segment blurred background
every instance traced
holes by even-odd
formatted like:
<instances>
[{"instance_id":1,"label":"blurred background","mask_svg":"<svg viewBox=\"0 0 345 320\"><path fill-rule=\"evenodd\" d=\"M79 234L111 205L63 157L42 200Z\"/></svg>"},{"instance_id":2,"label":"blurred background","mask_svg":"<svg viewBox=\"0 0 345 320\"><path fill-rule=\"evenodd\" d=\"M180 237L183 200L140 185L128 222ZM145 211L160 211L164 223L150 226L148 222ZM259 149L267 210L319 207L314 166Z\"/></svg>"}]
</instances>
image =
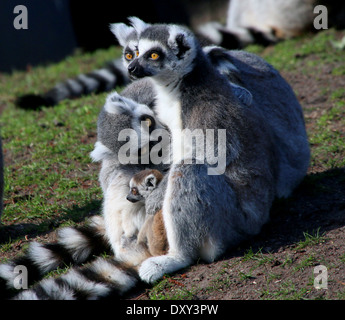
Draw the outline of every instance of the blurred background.
<instances>
[{"instance_id":1,"label":"blurred background","mask_svg":"<svg viewBox=\"0 0 345 320\"><path fill-rule=\"evenodd\" d=\"M59 61L69 54L77 47L87 51L92 51L98 48L106 48L116 43L114 36L109 30L109 23L118 22L127 22L127 16L138 16L145 21L152 22L174 22L190 26L205 21L225 19L228 0L190 0L186 1L178 0L167 0L163 1L155 0L140 1L136 0L125 2L100 0L96 1L44 0L23 0L17 1L0 1L0 71L8 72L14 69L24 69L28 64L35 65L39 63ZM13 22L17 14L13 13L14 7L18 5L23 5L27 7L28 15L28 29L14 29Z\"/></svg>"},{"instance_id":2,"label":"blurred background","mask_svg":"<svg viewBox=\"0 0 345 320\"><path fill-rule=\"evenodd\" d=\"M334 0L229 0L148 0L144 1L134 0L126 2L100 0L96 1L50 0L8 0L0 2L0 72L9 72L42 63L59 61L71 53L77 48L87 51L92 51L99 48L106 48L117 43L109 29L109 23L118 22L127 22L127 16L137 16L145 21L153 23L158 22L183 24L189 26L202 37L213 43L232 49L242 47L251 42L266 44L289 37L311 27L314 16L313 9L319 3L327 5L330 26L336 25L345 28L344 1ZM13 11L18 4L26 6L28 13L28 29L15 29L13 22L17 15Z\"/></svg>"}]
</instances>

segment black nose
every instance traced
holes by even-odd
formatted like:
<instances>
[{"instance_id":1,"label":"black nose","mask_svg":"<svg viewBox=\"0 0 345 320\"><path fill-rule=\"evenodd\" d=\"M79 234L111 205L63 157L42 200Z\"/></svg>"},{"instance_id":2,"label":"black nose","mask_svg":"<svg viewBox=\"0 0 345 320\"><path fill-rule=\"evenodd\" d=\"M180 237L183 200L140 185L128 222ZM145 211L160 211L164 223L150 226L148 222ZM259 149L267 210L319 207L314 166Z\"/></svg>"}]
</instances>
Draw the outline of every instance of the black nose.
<instances>
[{"instance_id":1,"label":"black nose","mask_svg":"<svg viewBox=\"0 0 345 320\"><path fill-rule=\"evenodd\" d=\"M131 62L128 66L128 72L131 79L134 80L140 78L142 78L146 76L150 76L152 74L147 70L139 63L139 59L135 59L135 60Z\"/></svg>"},{"instance_id":2,"label":"black nose","mask_svg":"<svg viewBox=\"0 0 345 320\"><path fill-rule=\"evenodd\" d=\"M132 73L136 71L137 67L135 64L130 64L128 67L129 74L130 73Z\"/></svg>"},{"instance_id":3,"label":"black nose","mask_svg":"<svg viewBox=\"0 0 345 320\"><path fill-rule=\"evenodd\" d=\"M134 203L135 203L139 200L135 198L134 198L129 195L127 195L126 199L131 202Z\"/></svg>"}]
</instances>

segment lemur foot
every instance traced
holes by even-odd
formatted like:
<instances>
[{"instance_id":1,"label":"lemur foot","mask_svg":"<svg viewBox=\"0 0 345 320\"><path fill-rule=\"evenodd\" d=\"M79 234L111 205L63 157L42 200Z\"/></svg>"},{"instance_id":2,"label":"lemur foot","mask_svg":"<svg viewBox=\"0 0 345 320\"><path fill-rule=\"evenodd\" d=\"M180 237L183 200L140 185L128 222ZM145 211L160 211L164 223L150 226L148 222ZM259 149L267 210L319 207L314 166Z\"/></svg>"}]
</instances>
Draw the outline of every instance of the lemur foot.
<instances>
[{"instance_id":1,"label":"lemur foot","mask_svg":"<svg viewBox=\"0 0 345 320\"><path fill-rule=\"evenodd\" d=\"M142 280L148 283L152 283L161 278L166 274L171 273L190 265L191 261L188 259L183 259L172 256L166 255L162 255L164 256L159 256L150 258L144 261L141 265L139 269L139 275Z\"/></svg>"}]
</instances>

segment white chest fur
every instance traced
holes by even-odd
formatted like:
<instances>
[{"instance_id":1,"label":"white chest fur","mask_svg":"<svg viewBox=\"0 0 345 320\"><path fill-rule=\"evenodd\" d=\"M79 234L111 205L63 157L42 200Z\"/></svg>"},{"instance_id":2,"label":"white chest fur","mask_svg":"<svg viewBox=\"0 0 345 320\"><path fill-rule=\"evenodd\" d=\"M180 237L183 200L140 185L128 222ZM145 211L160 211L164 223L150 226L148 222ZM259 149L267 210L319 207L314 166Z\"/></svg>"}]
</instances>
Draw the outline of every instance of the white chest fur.
<instances>
[{"instance_id":1,"label":"white chest fur","mask_svg":"<svg viewBox=\"0 0 345 320\"><path fill-rule=\"evenodd\" d=\"M183 128L181 114L181 104L180 100L179 89L169 90L170 89L156 84L153 80L157 94L157 100L155 109L158 119L170 129L171 133L172 150L173 158L173 163L180 163L184 159L183 142Z\"/></svg>"}]
</instances>

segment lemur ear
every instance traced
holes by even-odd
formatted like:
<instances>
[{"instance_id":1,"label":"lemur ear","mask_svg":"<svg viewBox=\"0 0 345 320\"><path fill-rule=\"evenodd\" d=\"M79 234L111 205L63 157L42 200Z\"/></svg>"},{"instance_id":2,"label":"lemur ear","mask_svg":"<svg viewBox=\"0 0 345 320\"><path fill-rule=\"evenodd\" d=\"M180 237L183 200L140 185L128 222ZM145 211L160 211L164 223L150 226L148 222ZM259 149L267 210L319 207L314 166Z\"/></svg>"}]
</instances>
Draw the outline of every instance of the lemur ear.
<instances>
[{"instance_id":1,"label":"lemur ear","mask_svg":"<svg viewBox=\"0 0 345 320\"><path fill-rule=\"evenodd\" d=\"M183 34L179 34L176 38L177 48L178 46L178 53L175 55L180 59L184 56L187 51L191 49L190 45L188 43L185 38L185 35Z\"/></svg>"},{"instance_id":2,"label":"lemur ear","mask_svg":"<svg viewBox=\"0 0 345 320\"><path fill-rule=\"evenodd\" d=\"M145 22L137 17L129 17L128 19L130 22L132 26L136 31L138 34L139 36L141 32L142 32L151 25L146 23Z\"/></svg>"},{"instance_id":3,"label":"lemur ear","mask_svg":"<svg viewBox=\"0 0 345 320\"><path fill-rule=\"evenodd\" d=\"M123 23L113 23L115 24L110 24L110 29L117 39L119 43L122 47L125 47L128 41L127 40L128 36L134 31L134 28L126 25Z\"/></svg>"},{"instance_id":4,"label":"lemur ear","mask_svg":"<svg viewBox=\"0 0 345 320\"><path fill-rule=\"evenodd\" d=\"M156 177L152 174L148 175L145 179L145 186L148 188L155 188L157 183L157 181Z\"/></svg>"},{"instance_id":5,"label":"lemur ear","mask_svg":"<svg viewBox=\"0 0 345 320\"><path fill-rule=\"evenodd\" d=\"M170 36L168 40L168 44L169 46L174 52L179 59L183 58L186 52L190 50L192 46L192 40L190 36L183 29L173 25L170 28Z\"/></svg>"}]
</instances>

